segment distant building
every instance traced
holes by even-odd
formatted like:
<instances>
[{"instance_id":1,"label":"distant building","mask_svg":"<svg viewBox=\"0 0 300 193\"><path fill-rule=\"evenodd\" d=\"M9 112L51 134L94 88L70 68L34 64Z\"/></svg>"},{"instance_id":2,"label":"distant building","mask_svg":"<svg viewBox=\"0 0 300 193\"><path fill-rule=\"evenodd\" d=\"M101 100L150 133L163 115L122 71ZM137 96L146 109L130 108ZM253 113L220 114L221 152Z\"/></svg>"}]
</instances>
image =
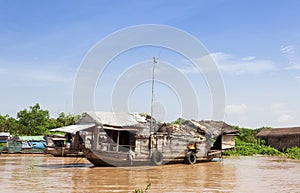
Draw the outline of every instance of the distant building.
<instances>
[{"instance_id":1,"label":"distant building","mask_svg":"<svg viewBox=\"0 0 300 193\"><path fill-rule=\"evenodd\" d=\"M277 149L283 151L288 148L295 147L300 147L300 127L291 127L289 128L276 128L264 129L259 132L256 136L260 141L263 140L265 141L265 144Z\"/></svg>"}]
</instances>

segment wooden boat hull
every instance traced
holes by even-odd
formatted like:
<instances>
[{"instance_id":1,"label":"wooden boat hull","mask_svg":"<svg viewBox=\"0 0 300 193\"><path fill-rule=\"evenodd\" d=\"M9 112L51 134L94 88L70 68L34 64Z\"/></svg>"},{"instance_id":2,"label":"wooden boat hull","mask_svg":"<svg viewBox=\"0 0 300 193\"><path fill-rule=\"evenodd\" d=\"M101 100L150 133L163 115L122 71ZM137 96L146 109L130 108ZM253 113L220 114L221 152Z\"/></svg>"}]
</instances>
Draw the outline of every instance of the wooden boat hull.
<instances>
[{"instance_id":1,"label":"wooden boat hull","mask_svg":"<svg viewBox=\"0 0 300 193\"><path fill-rule=\"evenodd\" d=\"M130 159L130 153L126 152L117 152L97 150L92 150L82 145L81 148L84 155L95 167L101 167L114 166L118 167L135 166L140 166L145 165L152 166L166 164L181 164L185 163L192 164L197 162L206 161L210 161L214 158L221 158L221 151L218 151L218 153L209 151L206 156L200 157L196 157L193 163L189 161L187 156L189 152L184 152L177 154L170 155L166 152L162 152L157 150L153 150L151 154L145 154L142 156L135 157L134 159ZM196 153L193 154L196 156ZM157 157L159 158L154 158Z\"/></svg>"},{"instance_id":2,"label":"wooden boat hull","mask_svg":"<svg viewBox=\"0 0 300 193\"><path fill-rule=\"evenodd\" d=\"M128 156L129 156L128 153L122 152L110 152L98 150L90 150L90 149L83 146L82 148L84 156L95 166L97 167L110 166L115 166L122 167L131 166L150 165L150 163L151 165L150 158L138 159L131 161Z\"/></svg>"},{"instance_id":3,"label":"wooden boat hull","mask_svg":"<svg viewBox=\"0 0 300 193\"><path fill-rule=\"evenodd\" d=\"M48 153L56 157L84 157L84 156L83 152L77 151L73 151L68 148L62 147L47 147L46 149L46 153Z\"/></svg>"}]
</instances>

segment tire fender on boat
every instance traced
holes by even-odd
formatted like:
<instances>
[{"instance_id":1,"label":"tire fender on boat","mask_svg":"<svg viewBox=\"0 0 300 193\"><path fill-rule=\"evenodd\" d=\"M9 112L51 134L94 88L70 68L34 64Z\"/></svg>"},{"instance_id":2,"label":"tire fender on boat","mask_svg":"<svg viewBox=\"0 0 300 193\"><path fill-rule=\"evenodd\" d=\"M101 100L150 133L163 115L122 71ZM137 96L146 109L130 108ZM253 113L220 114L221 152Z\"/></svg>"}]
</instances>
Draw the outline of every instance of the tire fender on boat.
<instances>
[{"instance_id":1,"label":"tire fender on boat","mask_svg":"<svg viewBox=\"0 0 300 193\"><path fill-rule=\"evenodd\" d=\"M128 158L131 162L132 161L135 159L135 152L134 152L131 150L129 150L128 153Z\"/></svg>"},{"instance_id":2,"label":"tire fender on boat","mask_svg":"<svg viewBox=\"0 0 300 193\"><path fill-rule=\"evenodd\" d=\"M151 159L151 163L154 165L159 166L157 165L162 165L163 163L163 155L160 151L156 150L152 153Z\"/></svg>"},{"instance_id":3,"label":"tire fender on boat","mask_svg":"<svg viewBox=\"0 0 300 193\"><path fill-rule=\"evenodd\" d=\"M186 154L185 161L186 159L186 163L191 164L195 164L197 162L197 158L195 153L191 151L190 151Z\"/></svg>"}]
</instances>

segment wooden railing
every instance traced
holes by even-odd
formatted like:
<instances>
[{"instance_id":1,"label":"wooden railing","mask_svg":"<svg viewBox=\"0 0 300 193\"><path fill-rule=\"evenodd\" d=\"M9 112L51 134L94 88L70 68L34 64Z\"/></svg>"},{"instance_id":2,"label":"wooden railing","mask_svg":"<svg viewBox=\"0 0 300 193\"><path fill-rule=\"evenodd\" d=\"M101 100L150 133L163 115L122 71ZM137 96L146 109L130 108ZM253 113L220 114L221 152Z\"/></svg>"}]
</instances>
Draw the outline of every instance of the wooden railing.
<instances>
[{"instance_id":1,"label":"wooden railing","mask_svg":"<svg viewBox=\"0 0 300 193\"><path fill-rule=\"evenodd\" d=\"M134 149L136 147L133 145L119 145L115 143L101 143L99 147L101 150L105 151L120 152L127 152Z\"/></svg>"}]
</instances>

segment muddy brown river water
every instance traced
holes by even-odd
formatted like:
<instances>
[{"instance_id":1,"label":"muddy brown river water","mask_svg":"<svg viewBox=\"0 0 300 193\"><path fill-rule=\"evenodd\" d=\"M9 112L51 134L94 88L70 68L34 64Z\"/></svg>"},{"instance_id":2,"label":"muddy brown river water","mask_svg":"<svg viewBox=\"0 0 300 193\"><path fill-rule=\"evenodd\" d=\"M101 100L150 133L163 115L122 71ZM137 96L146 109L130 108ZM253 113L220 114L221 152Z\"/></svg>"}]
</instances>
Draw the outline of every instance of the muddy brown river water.
<instances>
[{"instance_id":1,"label":"muddy brown river water","mask_svg":"<svg viewBox=\"0 0 300 193\"><path fill-rule=\"evenodd\" d=\"M251 157L229 158L224 158L223 161L217 160L210 162L198 163L194 165L188 165L182 164L147 167L120 168L112 167L94 167L84 158L58 158L47 155L8 155L2 154L0 157L0 192L132 192L137 188L144 188L151 182L151 186L149 192L252 192L300 192L300 162L276 157L265 157L259 156Z\"/></svg>"}]
</instances>

